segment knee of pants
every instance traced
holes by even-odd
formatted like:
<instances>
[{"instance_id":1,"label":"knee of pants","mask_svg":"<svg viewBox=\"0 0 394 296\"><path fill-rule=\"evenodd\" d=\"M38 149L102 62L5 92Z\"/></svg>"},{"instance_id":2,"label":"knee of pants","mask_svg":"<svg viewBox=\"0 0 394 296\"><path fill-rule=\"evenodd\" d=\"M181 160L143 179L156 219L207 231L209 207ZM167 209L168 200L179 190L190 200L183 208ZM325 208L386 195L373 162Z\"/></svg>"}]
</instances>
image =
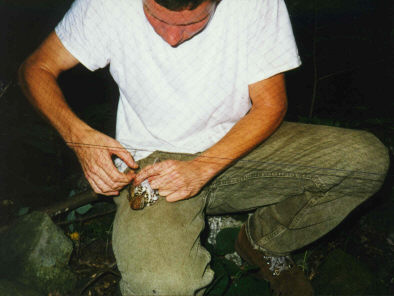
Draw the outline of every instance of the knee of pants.
<instances>
[{"instance_id":1,"label":"knee of pants","mask_svg":"<svg viewBox=\"0 0 394 296\"><path fill-rule=\"evenodd\" d=\"M194 295L197 291L202 289L212 281L213 273L209 267L210 255L200 244L199 236L204 226L203 205L205 201L201 197L177 203L168 203L164 199L160 199L157 204L139 211L132 211L129 207L127 201L123 199L118 202L118 209L114 223L113 234L113 247L119 270L122 276L121 288L124 295Z\"/></svg>"},{"instance_id":2,"label":"knee of pants","mask_svg":"<svg viewBox=\"0 0 394 296\"><path fill-rule=\"evenodd\" d=\"M323 156L321 165L322 169L318 173L323 192L332 188L340 184L347 185L339 187L346 190L341 192L345 194L349 190L354 189L358 190L365 187L370 196L380 188L385 178L389 165L389 160L388 149L371 133L364 131L345 129L335 129L328 140L330 143L325 150L322 150Z\"/></svg>"},{"instance_id":3,"label":"knee of pants","mask_svg":"<svg viewBox=\"0 0 394 296\"><path fill-rule=\"evenodd\" d=\"M343 152L343 159L348 167L349 170L354 170L363 173L368 173L382 176L384 177L387 172L389 164L389 157L388 150L376 136L369 132L354 130L348 130L347 137L341 139L339 150Z\"/></svg>"}]
</instances>

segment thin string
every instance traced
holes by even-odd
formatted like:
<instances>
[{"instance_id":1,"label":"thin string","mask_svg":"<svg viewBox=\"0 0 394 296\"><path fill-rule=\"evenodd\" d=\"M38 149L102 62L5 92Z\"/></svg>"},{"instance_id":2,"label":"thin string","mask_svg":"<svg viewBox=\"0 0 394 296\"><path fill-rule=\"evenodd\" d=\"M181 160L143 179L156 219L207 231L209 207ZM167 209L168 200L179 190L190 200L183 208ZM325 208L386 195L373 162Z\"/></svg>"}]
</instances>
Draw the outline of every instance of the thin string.
<instances>
[{"instance_id":1,"label":"thin string","mask_svg":"<svg viewBox=\"0 0 394 296\"><path fill-rule=\"evenodd\" d=\"M254 164L259 165L257 164L271 165L281 167L295 167L311 169L315 169L325 171L328 173L313 174L319 175L334 176L336 174L328 174L331 172L354 173L375 176L380 176L383 174L377 173L358 170L352 170L340 169L326 168L315 166L302 165L298 164L283 163L268 161L251 160L239 159L234 159L222 157L200 156L208 159L215 160L228 160L237 162L236 166L240 168L239 164L243 164L247 165ZM91 148L96 149L101 149L122 150L126 150L133 154L137 151L149 152L153 153L155 150L144 149L140 149L125 145L124 144L124 148L94 144L90 144L74 142L66 142L66 144L70 146ZM177 153L177 154L189 156L192 155L189 153ZM172 151L168 153L173 153ZM155 163L157 160L155 158ZM369 180L374 180L373 178Z\"/></svg>"}]
</instances>

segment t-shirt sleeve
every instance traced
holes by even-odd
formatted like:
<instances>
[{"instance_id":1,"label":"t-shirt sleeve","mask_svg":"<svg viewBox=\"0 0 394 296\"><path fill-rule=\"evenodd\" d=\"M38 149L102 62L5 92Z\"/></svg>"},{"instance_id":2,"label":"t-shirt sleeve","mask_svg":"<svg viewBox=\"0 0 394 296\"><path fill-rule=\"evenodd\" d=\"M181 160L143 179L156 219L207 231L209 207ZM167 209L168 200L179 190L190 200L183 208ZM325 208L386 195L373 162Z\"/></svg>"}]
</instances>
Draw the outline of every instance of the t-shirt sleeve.
<instances>
[{"instance_id":1,"label":"t-shirt sleeve","mask_svg":"<svg viewBox=\"0 0 394 296\"><path fill-rule=\"evenodd\" d=\"M283 0L254 0L249 15L251 16L248 22L247 34L248 34L247 44L248 50L248 85L270 77L276 74L298 67L301 63L294 37L287 9Z\"/></svg>"},{"instance_id":2,"label":"t-shirt sleeve","mask_svg":"<svg viewBox=\"0 0 394 296\"><path fill-rule=\"evenodd\" d=\"M55 32L66 49L87 68L92 71L106 66L110 61L109 44L110 28L107 23L107 14L103 5L104 1L96 0L75 0L71 7L64 17L56 27Z\"/></svg>"}]
</instances>

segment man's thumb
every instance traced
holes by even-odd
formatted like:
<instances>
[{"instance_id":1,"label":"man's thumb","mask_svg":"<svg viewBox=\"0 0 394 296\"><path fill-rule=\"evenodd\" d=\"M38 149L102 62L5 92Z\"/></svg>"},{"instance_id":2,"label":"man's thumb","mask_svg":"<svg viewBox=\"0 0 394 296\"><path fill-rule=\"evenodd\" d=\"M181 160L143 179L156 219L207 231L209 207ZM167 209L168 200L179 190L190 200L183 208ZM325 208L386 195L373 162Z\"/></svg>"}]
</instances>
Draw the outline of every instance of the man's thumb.
<instances>
[{"instance_id":1,"label":"man's thumb","mask_svg":"<svg viewBox=\"0 0 394 296\"><path fill-rule=\"evenodd\" d=\"M126 172L126 169L129 168L134 169L138 168L138 165L134 160L130 153L126 152L123 153L119 154L118 154L114 161L115 166L119 169L118 170L122 172L122 173Z\"/></svg>"}]
</instances>

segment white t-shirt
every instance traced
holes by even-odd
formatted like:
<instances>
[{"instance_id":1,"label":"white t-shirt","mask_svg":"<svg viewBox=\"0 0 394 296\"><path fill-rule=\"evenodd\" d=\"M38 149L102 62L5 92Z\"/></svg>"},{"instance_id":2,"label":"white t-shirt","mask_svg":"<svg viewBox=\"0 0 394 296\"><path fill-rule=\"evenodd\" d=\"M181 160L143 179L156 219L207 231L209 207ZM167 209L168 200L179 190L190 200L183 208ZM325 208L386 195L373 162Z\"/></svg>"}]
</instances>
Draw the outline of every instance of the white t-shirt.
<instances>
[{"instance_id":1,"label":"white t-shirt","mask_svg":"<svg viewBox=\"0 0 394 296\"><path fill-rule=\"evenodd\" d=\"M142 0L76 0L71 8L56 28L56 33L67 50L91 71L110 65L110 71L120 90L120 99L118 107L116 138L133 153L136 160L143 158L156 150L186 153L194 153L206 150L217 142L247 113L251 106L248 90L248 85L301 65L284 0L222 0L206 28L191 39L174 48L157 35L143 13Z\"/></svg>"}]
</instances>

